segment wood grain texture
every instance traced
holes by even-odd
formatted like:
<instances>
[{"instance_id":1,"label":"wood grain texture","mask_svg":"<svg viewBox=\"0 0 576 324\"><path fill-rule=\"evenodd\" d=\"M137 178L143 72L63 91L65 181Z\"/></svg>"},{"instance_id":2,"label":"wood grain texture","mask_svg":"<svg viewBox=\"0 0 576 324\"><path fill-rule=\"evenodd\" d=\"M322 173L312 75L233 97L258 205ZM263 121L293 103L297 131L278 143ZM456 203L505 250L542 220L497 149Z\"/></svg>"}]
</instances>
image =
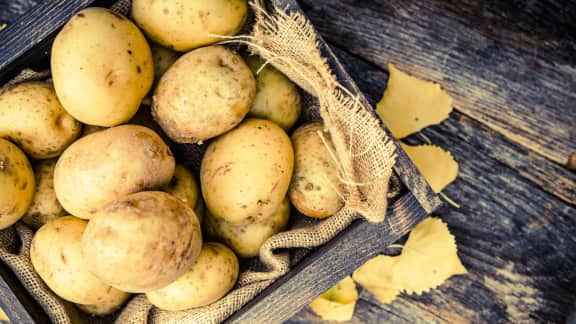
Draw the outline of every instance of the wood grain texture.
<instances>
[{"instance_id":1,"label":"wood grain texture","mask_svg":"<svg viewBox=\"0 0 576 324\"><path fill-rule=\"evenodd\" d=\"M388 63L393 63L402 70L424 79L440 82L455 99L455 108L495 130L517 143L563 166L576 148L576 41L576 2L549 0L526 2L512 2L522 7L514 12L514 5L506 5L504 1L444 0L402 0L380 1L333 0L321 1L301 0L301 4L311 20L328 41L385 69ZM513 15L519 11L519 20ZM499 26L512 26L500 30Z\"/></svg>"},{"instance_id":2,"label":"wood grain texture","mask_svg":"<svg viewBox=\"0 0 576 324\"><path fill-rule=\"evenodd\" d=\"M378 224L360 221L354 223L328 243L317 249L298 264L286 275L280 278L234 315L228 319L227 323L252 323L256 322L275 323L287 320L300 309L349 274L356 268L372 257L384 251L387 246L395 242L408 232L413 226L426 217L428 213L419 204L416 198L410 193L401 198L392 205L385 221ZM403 224L401 228L396 225Z\"/></svg>"},{"instance_id":3,"label":"wood grain texture","mask_svg":"<svg viewBox=\"0 0 576 324\"><path fill-rule=\"evenodd\" d=\"M573 234L576 230L576 206L573 202L576 192L576 175L562 168L552 161L535 154L476 120L455 111L448 120L440 125L428 128L422 132L434 142L452 152L460 165L459 178L444 191L463 206L459 209L444 207L435 213L447 222L459 245L459 255L470 274L452 278L437 290L418 296L402 296L391 304L381 306L367 291L363 291L353 322L358 323L392 322L499 323L505 322L518 323L564 322L573 309L576 296L576 239ZM370 102L378 101L386 85L387 74L376 66L337 49L337 54ZM317 317L305 308L287 323L318 322ZM409 141L414 143L419 137L413 136ZM554 187L554 182L566 185Z\"/></svg>"}]
</instances>

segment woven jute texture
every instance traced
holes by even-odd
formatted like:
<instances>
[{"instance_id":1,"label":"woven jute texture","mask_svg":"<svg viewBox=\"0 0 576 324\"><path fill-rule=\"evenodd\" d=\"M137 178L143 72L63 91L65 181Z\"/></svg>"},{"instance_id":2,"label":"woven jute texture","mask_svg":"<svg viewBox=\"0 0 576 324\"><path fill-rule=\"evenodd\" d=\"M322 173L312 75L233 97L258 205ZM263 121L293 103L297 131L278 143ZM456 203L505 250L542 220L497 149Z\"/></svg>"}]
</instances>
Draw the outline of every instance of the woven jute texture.
<instances>
[{"instance_id":1,"label":"woven jute texture","mask_svg":"<svg viewBox=\"0 0 576 324\"><path fill-rule=\"evenodd\" d=\"M373 222L382 222L386 214L388 187L395 158L394 145L385 133L370 108L348 89L340 84L332 72L326 59L322 54L316 32L307 19L298 12L291 12L286 8L276 7L271 3L258 0L251 3L254 15L254 21L251 32L245 35L224 38L223 43L246 45L250 51L261 56L270 64L285 74L308 93L303 95L304 121L322 120L333 144L326 146L338 167L340 183L335 185L345 203L343 208L336 214L320 222L303 219L289 230L273 236L261 247L259 262L252 262L240 276L234 290L220 300L208 306L177 312L164 311L152 306L144 295L136 295L119 313L104 321L120 323L217 323L224 320L239 309L275 280L289 271L291 265L305 254L306 249L318 246L327 242L360 217ZM72 323L78 319L70 305L52 294L33 269L30 262L29 253L30 242L33 234L31 230L19 224L13 228L0 232L0 259L10 267L26 288L39 303L54 323ZM24 71L14 82L36 79L45 79L48 75ZM128 12L131 1L121 0L112 9L124 14ZM99 322L96 318L87 322Z\"/></svg>"}]
</instances>

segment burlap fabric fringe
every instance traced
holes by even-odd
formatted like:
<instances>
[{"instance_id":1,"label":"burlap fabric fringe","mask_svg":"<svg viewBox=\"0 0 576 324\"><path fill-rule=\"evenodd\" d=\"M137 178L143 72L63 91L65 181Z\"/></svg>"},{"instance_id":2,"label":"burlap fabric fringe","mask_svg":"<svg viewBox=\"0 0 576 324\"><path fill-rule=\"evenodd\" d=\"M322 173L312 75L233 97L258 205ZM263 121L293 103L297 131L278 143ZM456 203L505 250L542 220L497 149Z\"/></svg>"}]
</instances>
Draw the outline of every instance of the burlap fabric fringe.
<instances>
[{"instance_id":1,"label":"burlap fabric fringe","mask_svg":"<svg viewBox=\"0 0 576 324\"><path fill-rule=\"evenodd\" d=\"M317 99L319 114L333 142L333 146L328 146L331 156L337 164L341 184L336 185L345 203L344 207L336 214L319 223L283 232L271 237L260 249L260 265L253 267L241 274L235 289L222 299L208 306L179 312L163 311L152 306L144 295L137 295L126 305L115 320L116 323L216 323L221 322L239 309L275 280L289 271L291 260L288 252L274 253L280 249L310 248L326 243L359 217L375 222L381 222L386 214L388 185L395 159L394 145L386 135L373 113L352 93L338 82L332 73L326 60L321 53L315 31L306 18L296 12L289 12L283 8L273 7L268 11L263 1L257 0L251 4L256 17L251 35L233 37L224 42L245 43L251 52L259 55L286 75L303 89ZM42 306L54 323L71 323L75 317L68 304L52 294L31 267L29 256L29 248L32 232L24 226L16 225L16 231L23 244L19 250L13 249L14 243L4 244L0 248L0 258L10 266L24 285ZM13 229L0 232L0 242L13 242L16 234ZM127 13L130 1L118 1L114 8L118 12ZM19 77L18 81L31 79L29 71L27 76Z\"/></svg>"}]
</instances>

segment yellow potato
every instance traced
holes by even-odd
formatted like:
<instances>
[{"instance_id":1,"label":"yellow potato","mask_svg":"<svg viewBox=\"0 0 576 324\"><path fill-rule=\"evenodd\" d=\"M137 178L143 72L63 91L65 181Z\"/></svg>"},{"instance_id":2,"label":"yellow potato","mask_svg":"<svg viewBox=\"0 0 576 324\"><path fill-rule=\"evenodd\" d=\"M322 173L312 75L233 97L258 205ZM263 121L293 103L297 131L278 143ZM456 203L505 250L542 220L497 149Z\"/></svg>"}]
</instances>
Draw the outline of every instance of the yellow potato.
<instances>
[{"instance_id":1,"label":"yellow potato","mask_svg":"<svg viewBox=\"0 0 576 324\"><path fill-rule=\"evenodd\" d=\"M201 164L201 187L206 206L209 211L213 216L234 224L248 224L257 222L268 217L277 211L286 195L292 174L294 158L292 146L290 140L284 131L278 126L270 121L258 119L248 119L236 128L213 141L208 147Z\"/></svg>"},{"instance_id":2,"label":"yellow potato","mask_svg":"<svg viewBox=\"0 0 576 324\"><path fill-rule=\"evenodd\" d=\"M201 211L202 206L198 207L202 202L199 196L199 190L197 181L192 173L184 166L177 164L175 170L174 175L168 186L164 187L164 191L179 199L195 211L195 213L201 224L203 215L196 213L197 210Z\"/></svg>"},{"instance_id":3,"label":"yellow potato","mask_svg":"<svg viewBox=\"0 0 576 324\"><path fill-rule=\"evenodd\" d=\"M112 201L125 195L143 190L160 188L168 184L173 175L175 164L174 158L170 150L158 135L148 128L136 125L121 125L86 136L73 143L62 155L57 162L54 175L54 186L57 197L64 208L71 214L77 217L88 219L100 208Z\"/></svg>"},{"instance_id":4,"label":"yellow potato","mask_svg":"<svg viewBox=\"0 0 576 324\"><path fill-rule=\"evenodd\" d=\"M149 38L165 47L180 51L188 51L198 47L215 43L222 40L212 35L234 35L240 31L246 19L247 13L247 0L185 0L162 1L132 0L132 17Z\"/></svg>"},{"instance_id":5,"label":"yellow potato","mask_svg":"<svg viewBox=\"0 0 576 324\"><path fill-rule=\"evenodd\" d=\"M26 82L8 86L0 94L0 137L9 138L31 157L37 159L43 159L56 157L79 136L82 125L66 112L58 100L53 88L48 82Z\"/></svg>"},{"instance_id":6,"label":"yellow potato","mask_svg":"<svg viewBox=\"0 0 576 324\"><path fill-rule=\"evenodd\" d=\"M295 86L287 77L270 65L266 65L256 76L256 81L257 87L256 94L248 115L250 117L266 119L276 123L285 130L291 129L298 120L301 112L301 107L300 96ZM256 56L249 56L245 59L253 73L257 73L264 62Z\"/></svg>"},{"instance_id":7,"label":"yellow potato","mask_svg":"<svg viewBox=\"0 0 576 324\"><path fill-rule=\"evenodd\" d=\"M92 7L79 11L60 31L54 41L51 54L51 70L56 94L66 111L83 123L100 126L114 126L127 121L135 114L143 98L148 92L152 84L154 70L151 51L144 36L132 22L123 16L105 8Z\"/></svg>"},{"instance_id":8,"label":"yellow potato","mask_svg":"<svg viewBox=\"0 0 576 324\"><path fill-rule=\"evenodd\" d=\"M50 289L59 296L64 299L75 303L88 304L102 303L127 297L127 293L115 289L101 281L90 272L90 268L81 254L81 240L87 225L86 221L70 216L66 216L54 220L41 227L33 238L30 250L30 256L33 267Z\"/></svg>"},{"instance_id":9,"label":"yellow potato","mask_svg":"<svg viewBox=\"0 0 576 324\"><path fill-rule=\"evenodd\" d=\"M16 223L25 213L32 201L34 192L35 182L33 171L28 160L23 152L17 146L6 140L0 138L0 229L4 229Z\"/></svg>"},{"instance_id":10,"label":"yellow potato","mask_svg":"<svg viewBox=\"0 0 576 324\"><path fill-rule=\"evenodd\" d=\"M256 86L254 78L250 70L239 55L230 50L220 46L211 46L198 49L188 53L178 59L162 77L154 93L152 112L153 116L170 138L179 143L196 143L217 136L231 129L241 122L249 110L255 94Z\"/></svg>"},{"instance_id":11,"label":"yellow potato","mask_svg":"<svg viewBox=\"0 0 576 324\"><path fill-rule=\"evenodd\" d=\"M187 272L172 283L162 288L145 293L147 297L152 304L161 309L172 311L178 311L208 305L218 300L231 290L236 282L239 272L239 266L238 259L228 247L219 243L213 243L209 242L204 244L199 256Z\"/></svg>"},{"instance_id":12,"label":"yellow potato","mask_svg":"<svg viewBox=\"0 0 576 324\"><path fill-rule=\"evenodd\" d=\"M174 62L179 58L180 54L172 50L161 46L156 44L150 44L154 65L154 79L156 83Z\"/></svg>"},{"instance_id":13,"label":"yellow potato","mask_svg":"<svg viewBox=\"0 0 576 324\"><path fill-rule=\"evenodd\" d=\"M295 159L294 173L289 192L289 196L292 203L301 213L307 216L317 218L325 218L330 216L337 212L343 206L343 202L338 191L340 187L340 182L337 171L337 166L327 149L320 136L319 131L323 135L328 145L332 145L329 133L323 131L323 124L316 122L299 127L292 135L292 142L294 147Z\"/></svg>"},{"instance_id":14,"label":"yellow potato","mask_svg":"<svg viewBox=\"0 0 576 324\"><path fill-rule=\"evenodd\" d=\"M209 238L225 243L228 246L240 257L245 258L258 256L260 248L268 238L279 232L285 228L288 222L290 214L290 205L287 197L276 212L267 218L255 223L244 225L237 225L215 218L208 213L206 216L205 227L206 233Z\"/></svg>"},{"instance_id":15,"label":"yellow potato","mask_svg":"<svg viewBox=\"0 0 576 324\"><path fill-rule=\"evenodd\" d=\"M36 230L48 222L59 217L65 216L66 212L58 201L54 189L54 171L56 163L55 159L43 160L36 162L34 166L35 182L36 185L32 203L23 217L22 221Z\"/></svg>"},{"instance_id":16,"label":"yellow potato","mask_svg":"<svg viewBox=\"0 0 576 324\"><path fill-rule=\"evenodd\" d=\"M98 316L102 316L110 314L116 311L122 307L124 303L128 300L131 295L129 293L124 295L120 295L116 297L118 298L108 300L104 302L95 304L75 304L79 309L88 314Z\"/></svg>"},{"instance_id":17,"label":"yellow potato","mask_svg":"<svg viewBox=\"0 0 576 324\"><path fill-rule=\"evenodd\" d=\"M145 292L158 289L171 283L187 271L199 254L202 246L202 237L199 223L192 209L176 198L166 193L157 191L145 191L125 196L111 203L96 213L88 225L82 239L82 251L86 263L94 275L112 286L127 292Z\"/></svg>"}]
</instances>

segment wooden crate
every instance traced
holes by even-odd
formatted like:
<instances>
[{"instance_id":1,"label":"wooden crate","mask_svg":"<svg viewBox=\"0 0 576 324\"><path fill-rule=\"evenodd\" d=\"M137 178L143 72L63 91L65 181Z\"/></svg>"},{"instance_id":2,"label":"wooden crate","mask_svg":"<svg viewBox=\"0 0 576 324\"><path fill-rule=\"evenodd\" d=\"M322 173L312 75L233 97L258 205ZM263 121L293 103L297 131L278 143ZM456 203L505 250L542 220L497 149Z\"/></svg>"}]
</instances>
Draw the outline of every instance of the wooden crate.
<instances>
[{"instance_id":1,"label":"wooden crate","mask_svg":"<svg viewBox=\"0 0 576 324\"><path fill-rule=\"evenodd\" d=\"M391 201L385 222L376 224L358 220L328 243L316 249L291 269L288 274L280 278L226 321L231 323L256 321L270 323L286 320L311 301L369 259L383 252L385 248L399 239L440 205L441 201L433 192L400 147L396 144L398 156L394 170L402 186L401 195ZM0 85L11 79L23 68L46 69L49 65L49 54L52 41L58 31L69 19L76 12L87 6L111 6L115 1L73 0L55 0L40 2L10 24L4 31L0 32ZM25 290L7 266L0 263L0 305L15 323L50 322L39 305ZM318 33L322 51L326 56L338 80L367 104L366 100L331 50ZM275 4L293 11L302 12L295 0L269 0Z\"/></svg>"}]
</instances>

